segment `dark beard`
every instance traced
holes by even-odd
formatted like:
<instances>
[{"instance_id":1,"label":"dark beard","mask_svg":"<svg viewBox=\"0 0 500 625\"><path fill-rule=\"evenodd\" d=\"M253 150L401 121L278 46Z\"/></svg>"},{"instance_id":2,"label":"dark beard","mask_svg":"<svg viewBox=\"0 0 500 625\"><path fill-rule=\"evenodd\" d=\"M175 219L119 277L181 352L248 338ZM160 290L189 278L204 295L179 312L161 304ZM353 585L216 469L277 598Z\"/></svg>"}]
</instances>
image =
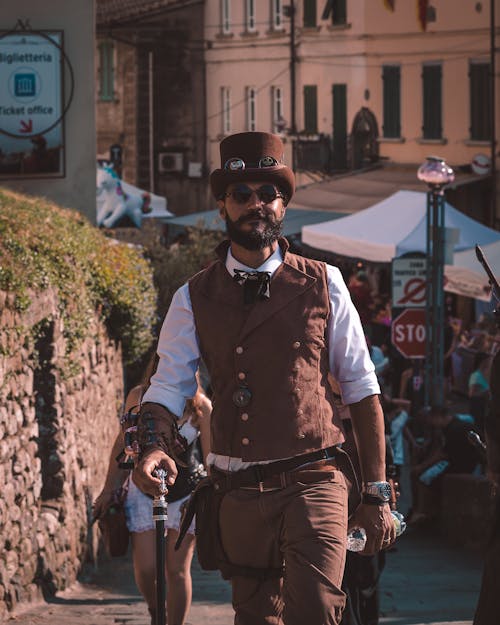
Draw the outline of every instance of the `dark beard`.
<instances>
[{"instance_id":1,"label":"dark beard","mask_svg":"<svg viewBox=\"0 0 500 625\"><path fill-rule=\"evenodd\" d=\"M228 236L231 241L239 245L249 251L254 251L261 250L269 246L277 240L281 236L283 223L283 219L273 222L265 217L266 225L265 229L261 231L242 231L239 226L252 218L247 215L233 222L226 213L226 231Z\"/></svg>"}]
</instances>

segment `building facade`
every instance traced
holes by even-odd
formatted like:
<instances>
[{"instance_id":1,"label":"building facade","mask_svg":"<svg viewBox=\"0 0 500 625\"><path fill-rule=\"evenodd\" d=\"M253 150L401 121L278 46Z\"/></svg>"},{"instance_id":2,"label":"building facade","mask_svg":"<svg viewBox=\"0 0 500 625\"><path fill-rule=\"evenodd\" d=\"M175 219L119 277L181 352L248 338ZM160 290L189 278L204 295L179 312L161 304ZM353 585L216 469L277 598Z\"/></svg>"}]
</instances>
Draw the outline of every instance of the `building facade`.
<instances>
[{"instance_id":1,"label":"building facade","mask_svg":"<svg viewBox=\"0 0 500 625\"><path fill-rule=\"evenodd\" d=\"M219 142L225 135L250 129L281 133L285 146L285 160L296 170L299 186L336 174L387 163L415 168L430 154L438 154L460 172L469 172L477 154L492 158L492 137L500 128L500 106L495 107L492 89L491 34L498 38L500 28L492 25L489 0L461 0L459 12L455 0L186 0L147 0L139 4L129 0L98 0L97 24L98 154L107 157L111 146L120 146L124 179L167 196L171 212L182 214L214 207L207 190L207 173L220 165ZM475 217L493 224L491 206L492 185L484 179L461 190L461 197L482 205ZM495 82L496 102L500 97L498 69Z\"/></svg>"},{"instance_id":2,"label":"building facade","mask_svg":"<svg viewBox=\"0 0 500 625\"><path fill-rule=\"evenodd\" d=\"M312 172L328 174L351 169L359 169L381 161L418 166L429 154L439 154L455 167L468 169L478 152L491 157L493 99L491 92L490 36L491 31L489 2L464 0L458 12L455 0L328 0L307 0L285 3L278 0L205 0L205 35L206 41L208 170L218 165L217 143L225 134L252 129L282 132L287 144L286 158L298 172L300 183L310 181ZM500 123L500 107L496 108L496 129Z\"/></svg>"},{"instance_id":3,"label":"building facade","mask_svg":"<svg viewBox=\"0 0 500 625\"><path fill-rule=\"evenodd\" d=\"M124 180L167 198L169 211L179 214L194 212L203 208L206 200L206 184L203 180L205 156L205 107L203 25L203 0L145 0L139 3L131 0L97 0L97 36L96 57L97 129L98 158L114 161Z\"/></svg>"}]
</instances>

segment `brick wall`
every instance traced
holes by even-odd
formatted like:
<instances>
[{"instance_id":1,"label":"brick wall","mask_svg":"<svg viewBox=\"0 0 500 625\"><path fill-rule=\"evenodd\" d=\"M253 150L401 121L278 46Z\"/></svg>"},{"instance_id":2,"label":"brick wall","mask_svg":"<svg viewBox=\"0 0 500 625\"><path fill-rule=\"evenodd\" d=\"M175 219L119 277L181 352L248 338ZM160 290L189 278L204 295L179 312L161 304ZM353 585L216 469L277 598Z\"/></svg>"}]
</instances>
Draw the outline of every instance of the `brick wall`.
<instances>
[{"instance_id":1,"label":"brick wall","mask_svg":"<svg viewBox=\"0 0 500 625\"><path fill-rule=\"evenodd\" d=\"M96 318L77 356L77 366L72 369L64 359L64 328L59 314L57 297L51 291L34 297L28 311L20 315L8 308L10 295L0 291L0 486L2 495L0 499L0 622L20 603L28 603L66 587L75 581L83 563L94 558L97 547L97 529L89 527L91 503L102 487L110 451L118 426L116 417L123 395L121 353L119 347L110 341L101 322Z\"/></svg>"}]
</instances>

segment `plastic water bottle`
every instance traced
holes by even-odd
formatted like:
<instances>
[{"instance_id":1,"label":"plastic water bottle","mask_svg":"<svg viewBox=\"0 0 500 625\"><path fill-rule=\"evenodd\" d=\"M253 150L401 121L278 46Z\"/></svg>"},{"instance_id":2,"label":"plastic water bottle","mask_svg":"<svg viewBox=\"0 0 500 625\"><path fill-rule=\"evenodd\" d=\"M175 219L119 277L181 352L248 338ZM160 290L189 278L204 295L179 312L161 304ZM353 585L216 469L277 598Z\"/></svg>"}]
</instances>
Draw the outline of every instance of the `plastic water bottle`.
<instances>
[{"instance_id":1,"label":"plastic water bottle","mask_svg":"<svg viewBox=\"0 0 500 625\"><path fill-rule=\"evenodd\" d=\"M348 532L347 539L347 550L354 552L360 552L365 548L366 542L366 533L364 528L354 527ZM396 531L396 537L398 537L406 530L406 523L402 514L395 510L391 510Z\"/></svg>"}]
</instances>

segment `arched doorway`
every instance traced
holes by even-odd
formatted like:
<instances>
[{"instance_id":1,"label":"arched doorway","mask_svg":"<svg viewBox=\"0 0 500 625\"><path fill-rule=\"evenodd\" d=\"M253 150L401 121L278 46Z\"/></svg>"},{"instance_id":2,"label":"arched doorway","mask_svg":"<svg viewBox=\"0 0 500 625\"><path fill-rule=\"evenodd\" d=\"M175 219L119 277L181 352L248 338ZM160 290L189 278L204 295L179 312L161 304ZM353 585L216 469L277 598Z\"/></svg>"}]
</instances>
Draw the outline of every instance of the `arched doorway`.
<instances>
[{"instance_id":1,"label":"arched doorway","mask_svg":"<svg viewBox=\"0 0 500 625\"><path fill-rule=\"evenodd\" d=\"M351 156L352 169L358 169L365 167L378 161L379 157L378 132L378 125L375 115L366 107L362 107L355 116L352 127L351 140L352 149Z\"/></svg>"}]
</instances>

